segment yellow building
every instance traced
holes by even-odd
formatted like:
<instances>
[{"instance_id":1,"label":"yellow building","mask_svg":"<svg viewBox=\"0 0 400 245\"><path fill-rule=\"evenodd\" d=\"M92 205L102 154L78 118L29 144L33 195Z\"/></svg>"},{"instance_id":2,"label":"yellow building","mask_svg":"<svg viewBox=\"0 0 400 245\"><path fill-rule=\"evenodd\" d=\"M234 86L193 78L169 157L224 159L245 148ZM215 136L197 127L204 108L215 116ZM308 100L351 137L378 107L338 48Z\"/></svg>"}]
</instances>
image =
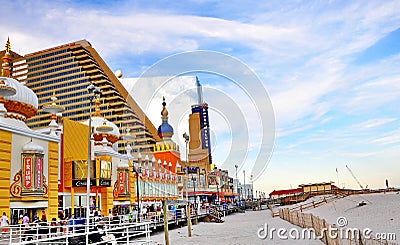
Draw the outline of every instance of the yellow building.
<instances>
[{"instance_id":1,"label":"yellow building","mask_svg":"<svg viewBox=\"0 0 400 245\"><path fill-rule=\"evenodd\" d=\"M83 123L79 123L68 119L63 119L63 125L62 140L63 148L62 152L63 160L61 166L61 175L59 193L59 209L64 211L67 216L73 213L77 216L86 216L86 209L88 200L91 210L101 210L103 214L108 214L109 210L120 209L122 207L129 211L130 205L135 202L133 192L133 178L131 157L125 154L120 154L117 150L120 133L117 126L103 117L100 112L101 103L98 97L95 102L95 110L91 118L91 124L92 132L91 136L90 177L90 200L87 199L88 139L88 129L89 120Z\"/></svg>"},{"instance_id":2,"label":"yellow building","mask_svg":"<svg viewBox=\"0 0 400 245\"><path fill-rule=\"evenodd\" d=\"M334 189L337 188L332 184L335 182L323 182L319 183L315 183L303 184L299 185L300 188L302 188L302 192L305 193L320 193L329 192Z\"/></svg>"},{"instance_id":3,"label":"yellow building","mask_svg":"<svg viewBox=\"0 0 400 245\"><path fill-rule=\"evenodd\" d=\"M2 62L2 73L0 79L0 212L5 212L10 218L11 223L15 223L19 216L27 213L32 219L36 212L41 219L42 213L47 215L47 219L57 216L58 198L58 187L59 141L58 137L50 135L45 135L34 131L27 127L25 123L27 119L35 115L38 109L38 99L34 92L15 79L11 78L11 53L9 41L7 41L6 48Z\"/></svg>"}]
</instances>

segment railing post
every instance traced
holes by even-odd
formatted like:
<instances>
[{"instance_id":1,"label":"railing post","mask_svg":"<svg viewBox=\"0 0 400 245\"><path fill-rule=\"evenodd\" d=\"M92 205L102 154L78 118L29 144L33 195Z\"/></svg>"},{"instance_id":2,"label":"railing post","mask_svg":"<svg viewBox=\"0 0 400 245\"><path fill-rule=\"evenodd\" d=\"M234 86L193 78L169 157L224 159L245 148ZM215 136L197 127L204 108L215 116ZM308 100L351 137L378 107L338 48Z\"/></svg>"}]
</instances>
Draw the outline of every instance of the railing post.
<instances>
[{"instance_id":1,"label":"railing post","mask_svg":"<svg viewBox=\"0 0 400 245\"><path fill-rule=\"evenodd\" d=\"M130 236L129 231L129 226L131 225L127 225L126 228L126 244L129 244L129 240Z\"/></svg>"}]
</instances>

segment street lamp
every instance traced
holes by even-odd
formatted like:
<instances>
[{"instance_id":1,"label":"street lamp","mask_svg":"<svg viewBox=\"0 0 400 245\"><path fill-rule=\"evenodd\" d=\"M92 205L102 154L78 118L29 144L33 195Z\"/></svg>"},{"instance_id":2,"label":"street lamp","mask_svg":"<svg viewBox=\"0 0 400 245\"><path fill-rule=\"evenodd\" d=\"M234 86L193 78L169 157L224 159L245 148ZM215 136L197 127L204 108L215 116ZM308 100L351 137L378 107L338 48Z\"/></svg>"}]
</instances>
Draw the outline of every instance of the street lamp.
<instances>
[{"instance_id":1,"label":"street lamp","mask_svg":"<svg viewBox=\"0 0 400 245\"><path fill-rule=\"evenodd\" d=\"M202 187L205 189L206 187L207 189L207 182L206 169L202 169L204 182Z\"/></svg>"},{"instance_id":2,"label":"street lamp","mask_svg":"<svg viewBox=\"0 0 400 245\"><path fill-rule=\"evenodd\" d=\"M197 200L196 189L196 182L197 180L195 176L192 176L192 180L194 189L194 206L196 215L197 217L197 203L196 198Z\"/></svg>"},{"instance_id":3,"label":"street lamp","mask_svg":"<svg viewBox=\"0 0 400 245\"><path fill-rule=\"evenodd\" d=\"M140 199L139 182L139 173L141 173L141 155L139 151L137 158L137 162L134 162L133 168L133 172L137 173L136 174L136 192L137 196L138 210L138 221L140 221L140 216L141 212L140 205Z\"/></svg>"},{"instance_id":4,"label":"street lamp","mask_svg":"<svg viewBox=\"0 0 400 245\"><path fill-rule=\"evenodd\" d=\"M216 181L217 191L217 203L219 207L219 183L220 182Z\"/></svg>"},{"instance_id":5,"label":"street lamp","mask_svg":"<svg viewBox=\"0 0 400 245\"><path fill-rule=\"evenodd\" d=\"M237 206L239 206L240 198L238 188L238 181L237 172L238 166L236 163L235 167L236 171L236 185L237 191L239 202L237 202Z\"/></svg>"},{"instance_id":6,"label":"street lamp","mask_svg":"<svg viewBox=\"0 0 400 245\"><path fill-rule=\"evenodd\" d=\"M250 177L251 185L251 196L253 202L254 197L253 192L254 194L253 185L253 175L252 173Z\"/></svg>"},{"instance_id":7,"label":"street lamp","mask_svg":"<svg viewBox=\"0 0 400 245\"><path fill-rule=\"evenodd\" d=\"M245 170L243 170L244 178L244 201L246 202L247 197L246 196L246 190L245 177L246 179L245 174Z\"/></svg>"},{"instance_id":8,"label":"street lamp","mask_svg":"<svg viewBox=\"0 0 400 245\"><path fill-rule=\"evenodd\" d=\"M188 181L189 162L188 153L188 147L189 139L190 139L189 135L185 132L183 135L184 141L185 139L186 147L186 199L188 202L188 183L187 185Z\"/></svg>"},{"instance_id":9,"label":"street lamp","mask_svg":"<svg viewBox=\"0 0 400 245\"><path fill-rule=\"evenodd\" d=\"M88 151L87 168L86 193L86 205L87 203L86 210L86 218L87 222L86 231L86 241L88 245L89 222L90 212L90 174L91 152L91 137L92 131L91 127L92 127L91 123L92 119L92 103L95 98L95 97L100 96L101 92L100 88L96 87L95 85L91 83L87 88L89 95L89 119L88 128L89 126L88 133Z\"/></svg>"}]
</instances>

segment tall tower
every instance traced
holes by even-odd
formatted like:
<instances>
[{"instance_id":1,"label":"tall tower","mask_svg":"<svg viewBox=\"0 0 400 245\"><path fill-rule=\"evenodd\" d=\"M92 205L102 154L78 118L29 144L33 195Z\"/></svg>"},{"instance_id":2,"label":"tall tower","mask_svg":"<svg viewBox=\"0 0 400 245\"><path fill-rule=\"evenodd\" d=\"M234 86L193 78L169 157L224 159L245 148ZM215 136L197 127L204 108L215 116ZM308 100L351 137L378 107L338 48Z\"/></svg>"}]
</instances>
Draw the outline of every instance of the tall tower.
<instances>
[{"instance_id":1,"label":"tall tower","mask_svg":"<svg viewBox=\"0 0 400 245\"><path fill-rule=\"evenodd\" d=\"M50 101L53 96L57 97L61 106L66 107L62 117L77 121L84 121L89 119L89 95L86 88L91 82L102 90L103 107L102 110L106 118L118 126L123 135L129 127L131 134L137 135L134 143L133 150L137 152L150 153L153 149L155 141L159 139L156 128L147 117L97 52L88 41L82 40L28 54L23 57L18 57L14 59L12 76L23 82L36 93L39 99L39 110L38 114L27 122L28 126L33 129L46 128L50 121L49 114L42 111L42 106ZM125 142L122 136L118 143L118 148L119 152L124 153Z\"/></svg>"},{"instance_id":2,"label":"tall tower","mask_svg":"<svg viewBox=\"0 0 400 245\"><path fill-rule=\"evenodd\" d=\"M198 104L192 105L191 108L192 112L189 116L189 131L190 135L189 150L189 165L192 167L199 167L201 172L204 168L208 173L211 167L212 161L210 139L209 123L208 110L208 104L203 101L202 87L198 78L196 76L196 81L198 100Z\"/></svg>"}]
</instances>

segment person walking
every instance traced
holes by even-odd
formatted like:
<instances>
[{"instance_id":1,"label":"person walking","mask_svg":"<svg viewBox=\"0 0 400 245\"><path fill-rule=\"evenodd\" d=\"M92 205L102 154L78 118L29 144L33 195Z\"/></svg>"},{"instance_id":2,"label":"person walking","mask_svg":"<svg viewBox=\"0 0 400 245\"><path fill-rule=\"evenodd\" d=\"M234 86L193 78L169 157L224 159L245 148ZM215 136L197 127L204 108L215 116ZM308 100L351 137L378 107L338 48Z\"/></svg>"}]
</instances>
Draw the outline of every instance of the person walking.
<instances>
[{"instance_id":1,"label":"person walking","mask_svg":"<svg viewBox=\"0 0 400 245\"><path fill-rule=\"evenodd\" d=\"M23 215L23 220L22 221L23 225L27 226L29 223L29 218L27 213L25 213L24 217Z\"/></svg>"},{"instance_id":2,"label":"person walking","mask_svg":"<svg viewBox=\"0 0 400 245\"><path fill-rule=\"evenodd\" d=\"M2 238L6 236L4 235L9 232L8 231L9 220L6 214L6 212L3 212L3 214L1 218L0 217L1 221L0 224L1 222L2 234Z\"/></svg>"},{"instance_id":3,"label":"person walking","mask_svg":"<svg viewBox=\"0 0 400 245\"><path fill-rule=\"evenodd\" d=\"M57 236L57 228L58 230L57 223L57 219L54 217L53 217L51 222L50 225L51 226L50 231L50 237Z\"/></svg>"}]
</instances>

